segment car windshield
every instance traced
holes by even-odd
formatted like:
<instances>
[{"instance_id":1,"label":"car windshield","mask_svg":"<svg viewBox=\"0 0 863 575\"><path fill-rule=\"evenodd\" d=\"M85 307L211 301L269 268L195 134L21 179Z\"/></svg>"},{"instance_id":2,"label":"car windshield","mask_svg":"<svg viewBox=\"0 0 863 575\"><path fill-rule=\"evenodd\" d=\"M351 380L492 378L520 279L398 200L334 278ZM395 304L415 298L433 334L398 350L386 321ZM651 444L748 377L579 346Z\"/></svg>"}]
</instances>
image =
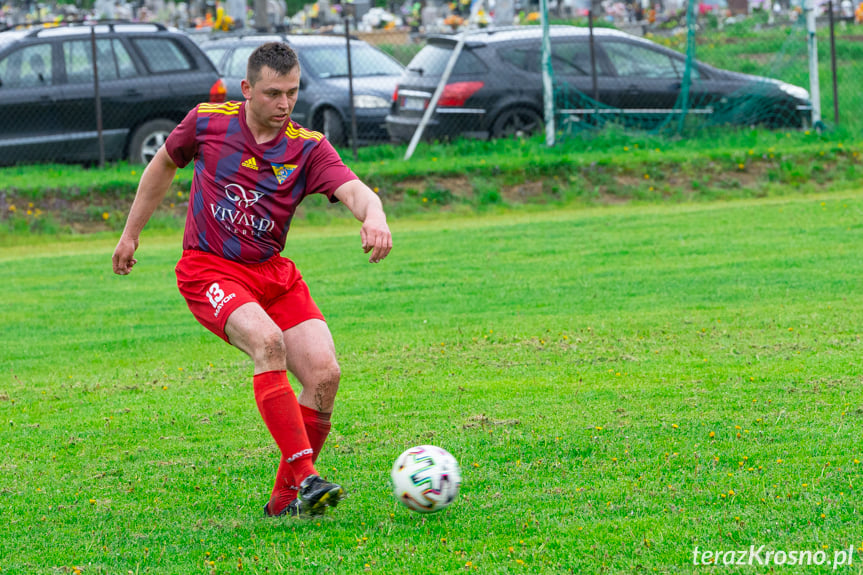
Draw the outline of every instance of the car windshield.
<instances>
[{"instance_id":1,"label":"car windshield","mask_svg":"<svg viewBox=\"0 0 863 575\"><path fill-rule=\"evenodd\" d=\"M348 67L346 47L342 46L332 46L300 47L296 48L304 60L309 72L320 78L348 77ZM400 76L403 70L399 64L388 56L370 45L351 43L351 64L353 77L390 76Z\"/></svg>"}]
</instances>

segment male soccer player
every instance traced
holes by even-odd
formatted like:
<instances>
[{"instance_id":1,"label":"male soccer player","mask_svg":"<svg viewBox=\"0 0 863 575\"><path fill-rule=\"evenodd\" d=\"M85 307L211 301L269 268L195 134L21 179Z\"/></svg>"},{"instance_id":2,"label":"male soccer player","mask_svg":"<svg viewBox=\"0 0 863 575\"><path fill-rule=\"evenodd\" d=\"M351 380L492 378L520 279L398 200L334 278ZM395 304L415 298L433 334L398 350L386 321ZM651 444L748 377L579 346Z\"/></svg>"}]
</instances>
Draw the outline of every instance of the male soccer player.
<instances>
[{"instance_id":1,"label":"male soccer player","mask_svg":"<svg viewBox=\"0 0 863 575\"><path fill-rule=\"evenodd\" d=\"M181 258L176 267L178 287L193 314L203 326L249 355L254 363L253 391L261 416L282 453L273 491L263 510L268 515L317 515L336 505L346 492L341 486L321 479L313 465L328 434L340 374L331 333L293 261L280 255L296 207L307 194L324 193L332 202L341 201L361 223L362 246L373 264L381 261L391 250L392 238L380 200L343 162L322 134L304 129L289 118L297 99L301 72L295 52L286 44L274 42L262 45L250 55L242 88L245 101L197 105L175 129L144 171L124 229L113 255L113 272L126 276L137 262L134 256L141 230L164 198L179 167L195 162ZM289 370L303 387L297 399L286 376Z\"/></svg>"}]
</instances>

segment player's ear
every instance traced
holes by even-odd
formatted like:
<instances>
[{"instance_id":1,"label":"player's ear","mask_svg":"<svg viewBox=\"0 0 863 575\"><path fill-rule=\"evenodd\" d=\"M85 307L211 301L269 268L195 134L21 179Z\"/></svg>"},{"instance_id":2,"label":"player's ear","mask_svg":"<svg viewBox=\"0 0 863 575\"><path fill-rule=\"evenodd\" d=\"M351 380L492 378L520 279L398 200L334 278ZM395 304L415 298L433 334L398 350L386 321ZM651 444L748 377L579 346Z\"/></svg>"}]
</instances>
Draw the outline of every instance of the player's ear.
<instances>
[{"instance_id":1,"label":"player's ear","mask_svg":"<svg viewBox=\"0 0 863 575\"><path fill-rule=\"evenodd\" d=\"M251 98L252 88L251 84L245 78L241 82L241 88L244 98L248 100Z\"/></svg>"}]
</instances>

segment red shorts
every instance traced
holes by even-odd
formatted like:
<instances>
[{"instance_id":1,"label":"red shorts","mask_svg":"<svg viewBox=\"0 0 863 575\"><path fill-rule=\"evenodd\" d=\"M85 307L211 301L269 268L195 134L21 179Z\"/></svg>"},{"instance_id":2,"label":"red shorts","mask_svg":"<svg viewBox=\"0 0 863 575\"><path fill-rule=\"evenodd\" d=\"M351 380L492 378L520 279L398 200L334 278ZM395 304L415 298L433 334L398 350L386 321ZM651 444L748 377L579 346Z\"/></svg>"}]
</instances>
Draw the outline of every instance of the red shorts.
<instances>
[{"instance_id":1,"label":"red shorts","mask_svg":"<svg viewBox=\"0 0 863 575\"><path fill-rule=\"evenodd\" d=\"M258 303L283 331L310 319L325 319L311 297L308 287L295 265L290 259L275 255L265 262L257 264L244 264L225 259L209 253L195 250L185 250L175 269L179 291L185 299L191 312L202 325L223 339L229 341L224 329L227 320L231 313L241 305L252 302Z\"/></svg>"}]
</instances>

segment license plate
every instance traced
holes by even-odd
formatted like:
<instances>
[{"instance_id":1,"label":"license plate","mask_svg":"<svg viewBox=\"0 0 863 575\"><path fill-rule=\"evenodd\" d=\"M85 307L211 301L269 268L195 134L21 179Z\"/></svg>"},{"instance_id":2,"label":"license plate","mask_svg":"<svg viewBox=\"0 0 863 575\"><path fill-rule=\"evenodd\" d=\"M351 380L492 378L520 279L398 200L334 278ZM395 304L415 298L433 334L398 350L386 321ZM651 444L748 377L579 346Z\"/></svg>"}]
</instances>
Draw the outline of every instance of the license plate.
<instances>
[{"instance_id":1,"label":"license plate","mask_svg":"<svg viewBox=\"0 0 863 575\"><path fill-rule=\"evenodd\" d=\"M404 101L403 108L409 110L422 110L425 108L426 102L424 98L412 97L406 97Z\"/></svg>"}]
</instances>

